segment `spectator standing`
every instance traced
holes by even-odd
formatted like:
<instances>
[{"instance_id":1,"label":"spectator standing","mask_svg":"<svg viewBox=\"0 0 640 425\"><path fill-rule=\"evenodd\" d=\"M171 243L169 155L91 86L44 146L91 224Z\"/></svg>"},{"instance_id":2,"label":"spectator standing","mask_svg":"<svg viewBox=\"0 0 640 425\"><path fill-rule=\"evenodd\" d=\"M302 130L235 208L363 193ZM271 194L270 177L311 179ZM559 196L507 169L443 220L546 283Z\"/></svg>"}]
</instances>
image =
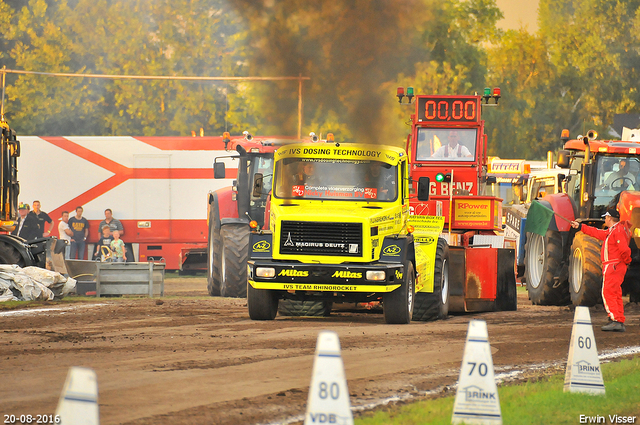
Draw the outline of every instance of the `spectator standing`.
<instances>
[{"instance_id":1,"label":"spectator standing","mask_svg":"<svg viewBox=\"0 0 640 425\"><path fill-rule=\"evenodd\" d=\"M70 259L71 240L73 232L70 228L68 223L69 219L69 211L63 211L58 227L59 237L62 240L66 241L65 252L65 259Z\"/></svg>"},{"instance_id":2,"label":"spectator standing","mask_svg":"<svg viewBox=\"0 0 640 425\"><path fill-rule=\"evenodd\" d=\"M18 209L19 215L16 227L12 233L12 234L23 238L28 241L36 239L40 236L39 225L36 216L30 213L28 204L20 203Z\"/></svg>"},{"instance_id":3,"label":"spectator standing","mask_svg":"<svg viewBox=\"0 0 640 425\"><path fill-rule=\"evenodd\" d=\"M70 218L68 223L73 233L71 240L70 259L85 259L84 257L86 240L89 233L89 223L87 219L82 216L83 212L83 208L79 205L76 209L76 215Z\"/></svg>"},{"instance_id":4,"label":"spectator standing","mask_svg":"<svg viewBox=\"0 0 640 425\"><path fill-rule=\"evenodd\" d=\"M111 233L110 225L106 224L101 228L101 236L96 247L96 250L93 257L95 260L104 261L113 257L111 250L111 243L114 239Z\"/></svg>"},{"instance_id":5,"label":"spectator standing","mask_svg":"<svg viewBox=\"0 0 640 425\"><path fill-rule=\"evenodd\" d=\"M124 235L124 230L123 226L119 220L113 217L112 209L106 209L104 213L106 219L101 221L98 228L101 234L104 225L109 225L111 232L118 230L121 236Z\"/></svg>"},{"instance_id":6,"label":"spectator standing","mask_svg":"<svg viewBox=\"0 0 640 425\"><path fill-rule=\"evenodd\" d=\"M588 235L603 241L601 255L603 274L602 294L604 305L609 317L610 322L600 328L604 331L625 332L624 324L625 318L623 309L622 292L621 286L627 270L627 266L631 261L631 250L629 246L631 236L630 231L630 223L626 221L620 223L620 215L615 207L608 209L604 216L606 229L600 229L573 221L571 223L572 227L579 230Z\"/></svg>"},{"instance_id":7,"label":"spectator standing","mask_svg":"<svg viewBox=\"0 0 640 425\"><path fill-rule=\"evenodd\" d=\"M111 249L112 253L112 260L115 262L125 262L125 248L124 243L122 239L120 239L120 231L116 230L112 232L113 239L110 244Z\"/></svg>"},{"instance_id":8,"label":"spectator standing","mask_svg":"<svg viewBox=\"0 0 640 425\"><path fill-rule=\"evenodd\" d=\"M33 209L31 213L37 218L39 225L39 237L50 236L53 229L54 225L53 221L47 213L41 210L41 205L40 201L34 200L32 204ZM45 230L46 224L44 223L49 223L49 227L48 230Z\"/></svg>"}]
</instances>

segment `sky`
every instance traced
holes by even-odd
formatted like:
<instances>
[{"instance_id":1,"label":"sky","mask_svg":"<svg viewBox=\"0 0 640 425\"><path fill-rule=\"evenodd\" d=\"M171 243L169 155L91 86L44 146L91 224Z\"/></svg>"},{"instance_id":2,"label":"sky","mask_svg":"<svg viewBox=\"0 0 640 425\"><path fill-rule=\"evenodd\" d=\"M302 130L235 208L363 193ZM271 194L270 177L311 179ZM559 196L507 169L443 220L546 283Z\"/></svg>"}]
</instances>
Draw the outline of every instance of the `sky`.
<instances>
[{"instance_id":1,"label":"sky","mask_svg":"<svg viewBox=\"0 0 640 425\"><path fill-rule=\"evenodd\" d=\"M537 18L538 0L496 0L496 4L502 11L505 17L504 19L499 21L497 25L503 29L518 29L521 27L526 27L531 34L538 30Z\"/></svg>"}]
</instances>

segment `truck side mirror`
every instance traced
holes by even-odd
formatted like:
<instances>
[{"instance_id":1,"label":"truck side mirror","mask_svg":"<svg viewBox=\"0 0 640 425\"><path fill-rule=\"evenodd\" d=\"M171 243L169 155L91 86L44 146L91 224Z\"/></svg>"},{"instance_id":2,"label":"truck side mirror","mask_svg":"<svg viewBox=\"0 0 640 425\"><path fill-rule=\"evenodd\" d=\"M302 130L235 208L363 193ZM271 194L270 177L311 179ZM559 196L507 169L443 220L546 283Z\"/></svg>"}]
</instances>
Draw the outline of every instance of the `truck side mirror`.
<instances>
[{"instance_id":1,"label":"truck side mirror","mask_svg":"<svg viewBox=\"0 0 640 425\"><path fill-rule=\"evenodd\" d=\"M559 168L569 168L570 164L570 152L567 150L560 150L558 154L558 159L557 164Z\"/></svg>"},{"instance_id":2,"label":"truck side mirror","mask_svg":"<svg viewBox=\"0 0 640 425\"><path fill-rule=\"evenodd\" d=\"M418 200L423 201L428 201L429 199L430 181L429 177L420 177L418 181Z\"/></svg>"},{"instance_id":3,"label":"truck side mirror","mask_svg":"<svg viewBox=\"0 0 640 425\"><path fill-rule=\"evenodd\" d=\"M214 162L214 178L217 179L224 179L226 175L225 166L226 165L222 162Z\"/></svg>"},{"instance_id":4,"label":"truck side mirror","mask_svg":"<svg viewBox=\"0 0 640 425\"><path fill-rule=\"evenodd\" d=\"M497 183L497 179L496 176L486 176L485 184L493 184Z\"/></svg>"},{"instance_id":5,"label":"truck side mirror","mask_svg":"<svg viewBox=\"0 0 640 425\"><path fill-rule=\"evenodd\" d=\"M253 190L252 195L255 199L261 197L263 189L263 174L259 173L254 174Z\"/></svg>"}]
</instances>

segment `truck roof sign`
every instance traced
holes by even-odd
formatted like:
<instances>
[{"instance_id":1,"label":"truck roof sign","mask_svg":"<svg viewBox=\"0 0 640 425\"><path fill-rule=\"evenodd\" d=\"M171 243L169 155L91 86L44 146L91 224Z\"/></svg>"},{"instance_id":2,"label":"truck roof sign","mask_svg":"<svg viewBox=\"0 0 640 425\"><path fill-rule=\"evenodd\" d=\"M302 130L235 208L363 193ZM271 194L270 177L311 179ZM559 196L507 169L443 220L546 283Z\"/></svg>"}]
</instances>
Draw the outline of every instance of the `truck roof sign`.
<instances>
[{"instance_id":1,"label":"truck roof sign","mask_svg":"<svg viewBox=\"0 0 640 425\"><path fill-rule=\"evenodd\" d=\"M481 105L479 96L418 96L416 104L417 109L416 114L418 122L466 123L476 123L480 121L480 115Z\"/></svg>"},{"instance_id":2,"label":"truck roof sign","mask_svg":"<svg viewBox=\"0 0 640 425\"><path fill-rule=\"evenodd\" d=\"M318 146L317 144L307 143L290 145L280 148L276 152L276 160L293 157L315 159L325 159L329 158L337 160L366 161L372 160L384 162L396 166L403 153L402 149L390 146L381 145L373 147L360 144L343 144L339 146L328 144Z\"/></svg>"}]
</instances>

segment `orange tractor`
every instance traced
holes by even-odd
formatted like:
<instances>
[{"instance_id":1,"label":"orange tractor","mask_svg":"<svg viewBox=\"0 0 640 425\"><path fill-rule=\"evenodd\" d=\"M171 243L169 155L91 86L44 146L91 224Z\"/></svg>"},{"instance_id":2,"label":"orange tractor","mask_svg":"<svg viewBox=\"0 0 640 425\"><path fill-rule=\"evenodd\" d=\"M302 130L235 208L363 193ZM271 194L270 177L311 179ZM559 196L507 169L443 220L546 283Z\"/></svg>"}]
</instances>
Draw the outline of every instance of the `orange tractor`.
<instances>
[{"instance_id":1,"label":"orange tractor","mask_svg":"<svg viewBox=\"0 0 640 425\"><path fill-rule=\"evenodd\" d=\"M628 141L598 140L596 131L590 130L586 136L570 140L568 130L562 130L564 149L559 152L558 166L568 170L563 185L567 192L544 196L539 202L564 218L599 227L605 222L602 216L609 207L617 206L622 219L631 221L634 234L630 244L633 260L628 269L622 291L629 294L632 302L640 302L640 254L638 250L640 235L635 229L640 225L640 161L640 142ZM554 215L544 236L534 233L526 233L525 256L526 284L532 304L549 305L563 305L571 303L577 306L592 306L601 303L602 269L600 256L601 241L571 229L569 222Z\"/></svg>"}]
</instances>

